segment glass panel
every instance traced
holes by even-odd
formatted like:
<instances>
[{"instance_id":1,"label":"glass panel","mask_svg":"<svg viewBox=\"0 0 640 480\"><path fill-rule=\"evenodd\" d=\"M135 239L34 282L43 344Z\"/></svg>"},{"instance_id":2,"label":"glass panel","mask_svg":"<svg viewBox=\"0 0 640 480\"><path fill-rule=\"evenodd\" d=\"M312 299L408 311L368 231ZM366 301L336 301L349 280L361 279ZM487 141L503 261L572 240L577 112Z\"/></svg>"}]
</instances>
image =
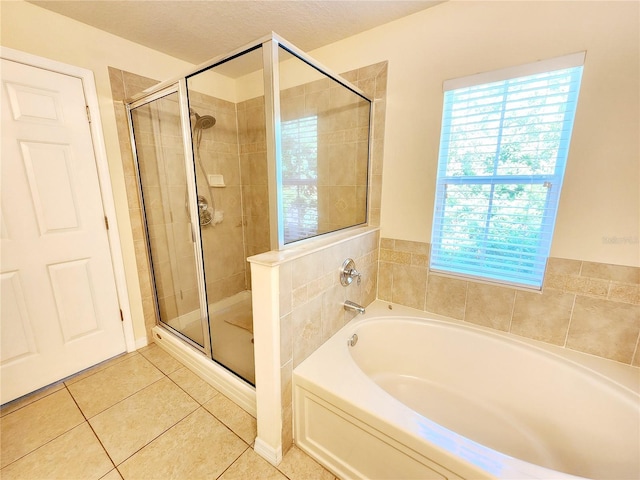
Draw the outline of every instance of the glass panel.
<instances>
[{"instance_id":1,"label":"glass panel","mask_svg":"<svg viewBox=\"0 0 640 480\"><path fill-rule=\"evenodd\" d=\"M366 223L370 108L369 101L280 47L279 51L282 164L281 195L283 214L285 244L322 234Z\"/></svg>"},{"instance_id":2,"label":"glass panel","mask_svg":"<svg viewBox=\"0 0 640 480\"><path fill-rule=\"evenodd\" d=\"M249 382L254 383L253 320L252 316L250 267L246 257L270 250L264 88L261 47L187 78L195 172L198 195L201 201L201 233L209 311L212 358Z\"/></svg>"},{"instance_id":3,"label":"glass panel","mask_svg":"<svg viewBox=\"0 0 640 480\"><path fill-rule=\"evenodd\" d=\"M182 131L181 127L178 94L173 93L136 108L131 111L138 164L150 254L151 265L155 286L160 321L188 338L205 350L205 339L202 323L203 317L200 307L196 259L189 216Z\"/></svg>"}]
</instances>

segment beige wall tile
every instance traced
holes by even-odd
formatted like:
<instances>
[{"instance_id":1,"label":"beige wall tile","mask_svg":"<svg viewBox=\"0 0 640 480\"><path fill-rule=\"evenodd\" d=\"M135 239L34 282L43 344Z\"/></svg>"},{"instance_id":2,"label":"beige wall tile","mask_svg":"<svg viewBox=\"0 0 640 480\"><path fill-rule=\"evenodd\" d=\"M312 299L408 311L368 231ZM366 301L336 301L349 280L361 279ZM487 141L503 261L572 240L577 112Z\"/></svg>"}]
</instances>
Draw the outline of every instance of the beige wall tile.
<instances>
[{"instance_id":1,"label":"beige wall tile","mask_svg":"<svg viewBox=\"0 0 640 480\"><path fill-rule=\"evenodd\" d=\"M407 252L400 252L395 250L381 249L380 252L380 260L386 262L409 265L411 264L411 254Z\"/></svg>"},{"instance_id":2,"label":"beige wall tile","mask_svg":"<svg viewBox=\"0 0 640 480\"><path fill-rule=\"evenodd\" d=\"M292 309L295 309L305 304L308 300L307 290L308 288L307 284L304 284L301 286L293 289L292 294L292 299L291 301Z\"/></svg>"},{"instance_id":3,"label":"beige wall tile","mask_svg":"<svg viewBox=\"0 0 640 480\"><path fill-rule=\"evenodd\" d=\"M602 297L606 297L608 294L610 282L607 280L602 280L590 278L585 289L584 294L590 296Z\"/></svg>"},{"instance_id":4,"label":"beige wall tile","mask_svg":"<svg viewBox=\"0 0 640 480\"><path fill-rule=\"evenodd\" d=\"M321 345L322 341L322 328L321 324L322 304L322 297L317 297L298 308L294 308L292 312L293 342L293 352L294 368Z\"/></svg>"},{"instance_id":5,"label":"beige wall tile","mask_svg":"<svg viewBox=\"0 0 640 480\"><path fill-rule=\"evenodd\" d=\"M467 282L462 280L430 274L428 281L426 300L426 310L438 314L461 320L465 319L464 318L467 290Z\"/></svg>"},{"instance_id":6,"label":"beige wall tile","mask_svg":"<svg viewBox=\"0 0 640 480\"><path fill-rule=\"evenodd\" d=\"M427 285L427 268L395 264L393 266L393 294L392 301L396 303L423 310L425 309L425 296Z\"/></svg>"},{"instance_id":7,"label":"beige wall tile","mask_svg":"<svg viewBox=\"0 0 640 480\"><path fill-rule=\"evenodd\" d=\"M640 284L640 268L636 267L614 265L591 262L583 262L581 275L587 277L598 278L606 280L611 280L624 283Z\"/></svg>"},{"instance_id":8,"label":"beige wall tile","mask_svg":"<svg viewBox=\"0 0 640 480\"><path fill-rule=\"evenodd\" d=\"M640 286L638 285L617 283L618 282L612 282L610 286L608 297L609 300L627 303L636 304L636 305L640 304Z\"/></svg>"},{"instance_id":9,"label":"beige wall tile","mask_svg":"<svg viewBox=\"0 0 640 480\"><path fill-rule=\"evenodd\" d=\"M473 323L504 331L509 331L515 298L516 293L514 289L484 284L473 282L469 282L468 287L466 305L466 310L464 320Z\"/></svg>"},{"instance_id":10,"label":"beige wall tile","mask_svg":"<svg viewBox=\"0 0 640 480\"><path fill-rule=\"evenodd\" d=\"M566 347L628 364L632 362L640 327L640 306L623 304L600 299L577 296L575 304Z\"/></svg>"},{"instance_id":11,"label":"beige wall tile","mask_svg":"<svg viewBox=\"0 0 640 480\"><path fill-rule=\"evenodd\" d=\"M348 296L347 293L349 287L346 288L341 285L335 285L324 292L322 298L322 319L321 332L322 340L326 341L346 323L345 312L343 305Z\"/></svg>"},{"instance_id":12,"label":"beige wall tile","mask_svg":"<svg viewBox=\"0 0 640 480\"><path fill-rule=\"evenodd\" d=\"M547 291L541 294L517 291L511 327L511 333L557 345L564 345L575 295L554 291Z\"/></svg>"},{"instance_id":13,"label":"beige wall tile","mask_svg":"<svg viewBox=\"0 0 640 480\"><path fill-rule=\"evenodd\" d=\"M385 262L381 260L379 263L378 278L378 298L382 300L389 301L393 301L393 263Z\"/></svg>"},{"instance_id":14,"label":"beige wall tile","mask_svg":"<svg viewBox=\"0 0 640 480\"><path fill-rule=\"evenodd\" d=\"M429 247L427 243L410 241L402 240L395 240L395 251L404 252L421 255L425 256L429 254Z\"/></svg>"},{"instance_id":15,"label":"beige wall tile","mask_svg":"<svg viewBox=\"0 0 640 480\"><path fill-rule=\"evenodd\" d=\"M293 406L290 405L282 409L282 432L281 439L282 443L283 455L287 453L293 445L293 417L292 410Z\"/></svg>"},{"instance_id":16,"label":"beige wall tile","mask_svg":"<svg viewBox=\"0 0 640 480\"><path fill-rule=\"evenodd\" d=\"M568 292L575 293L582 293L586 291L588 286L589 278L580 276L572 276L565 276L564 290Z\"/></svg>"},{"instance_id":17,"label":"beige wall tile","mask_svg":"<svg viewBox=\"0 0 640 480\"><path fill-rule=\"evenodd\" d=\"M285 364L293 359L293 344L294 340L293 335L292 313L288 313L280 318L280 357L281 355L280 366Z\"/></svg>"},{"instance_id":18,"label":"beige wall tile","mask_svg":"<svg viewBox=\"0 0 640 480\"><path fill-rule=\"evenodd\" d=\"M578 260L566 259L551 257L548 260L546 273L560 274L565 275L579 275L581 270L582 262Z\"/></svg>"},{"instance_id":19,"label":"beige wall tile","mask_svg":"<svg viewBox=\"0 0 640 480\"><path fill-rule=\"evenodd\" d=\"M547 272L544 277L543 284L543 290L551 289L563 291L565 288L565 282L568 275L552 273Z\"/></svg>"}]
</instances>

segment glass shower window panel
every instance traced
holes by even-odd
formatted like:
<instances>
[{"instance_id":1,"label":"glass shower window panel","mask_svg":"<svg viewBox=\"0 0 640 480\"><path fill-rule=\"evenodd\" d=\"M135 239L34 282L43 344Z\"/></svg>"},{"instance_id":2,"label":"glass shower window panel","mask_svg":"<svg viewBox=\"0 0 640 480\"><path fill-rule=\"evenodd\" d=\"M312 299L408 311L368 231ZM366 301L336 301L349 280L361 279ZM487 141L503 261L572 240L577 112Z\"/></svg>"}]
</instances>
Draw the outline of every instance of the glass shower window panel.
<instances>
[{"instance_id":1,"label":"glass shower window panel","mask_svg":"<svg viewBox=\"0 0 640 480\"><path fill-rule=\"evenodd\" d=\"M370 102L354 91L303 61L281 46L279 52L280 91L281 189L280 200L283 212L284 243L287 244L310 237L366 223L367 219L368 161L370 110Z\"/></svg>"},{"instance_id":2,"label":"glass shower window panel","mask_svg":"<svg viewBox=\"0 0 640 480\"><path fill-rule=\"evenodd\" d=\"M131 111L137 157L140 183L151 266L156 294L159 320L190 339L200 347L204 347L204 336L202 328L195 253L191 236L191 227L187 204L187 189L178 97L178 93L173 93L136 108Z\"/></svg>"}]
</instances>

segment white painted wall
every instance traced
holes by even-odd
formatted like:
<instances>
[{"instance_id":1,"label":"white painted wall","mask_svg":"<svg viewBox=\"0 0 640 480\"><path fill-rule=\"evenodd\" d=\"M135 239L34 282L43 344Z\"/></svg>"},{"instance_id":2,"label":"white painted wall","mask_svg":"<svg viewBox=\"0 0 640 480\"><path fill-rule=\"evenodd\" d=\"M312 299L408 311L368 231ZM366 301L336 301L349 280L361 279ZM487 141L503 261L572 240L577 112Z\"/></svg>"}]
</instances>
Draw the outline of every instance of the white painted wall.
<instances>
[{"instance_id":1,"label":"white painted wall","mask_svg":"<svg viewBox=\"0 0 640 480\"><path fill-rule=\"evenodd\" d=\"M381 236L425 242L430 241L443 95L442 84L444 80L586 50L587 54L580 97L551 256L634 266L640 266L640 246L638 242L640 219L640 77L640 3L611 1L528 2L458 1L454 0L311 52L311 56L336 71L345 71L384 60L389 62L381 227Z\"/></svg>"}]
</instances>

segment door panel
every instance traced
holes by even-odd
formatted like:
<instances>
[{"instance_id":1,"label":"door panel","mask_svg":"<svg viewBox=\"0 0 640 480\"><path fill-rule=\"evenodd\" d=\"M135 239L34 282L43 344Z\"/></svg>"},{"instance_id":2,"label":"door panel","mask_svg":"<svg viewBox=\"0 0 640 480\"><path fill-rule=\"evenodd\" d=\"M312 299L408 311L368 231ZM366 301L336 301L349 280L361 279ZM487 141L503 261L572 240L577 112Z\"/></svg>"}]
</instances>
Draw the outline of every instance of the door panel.
<instances>
[{"instance_id":1,"label":"door panel","mask_svg":"<svg viewBox=\"0 0 640 480\"><path fill-rule=\"evenodd\" d=\"M98 177L81 79L2 59L2 128L1 197L2 203L1 276L1 399L3 403L126 351Z\"/></svg>"}]
</instances>

